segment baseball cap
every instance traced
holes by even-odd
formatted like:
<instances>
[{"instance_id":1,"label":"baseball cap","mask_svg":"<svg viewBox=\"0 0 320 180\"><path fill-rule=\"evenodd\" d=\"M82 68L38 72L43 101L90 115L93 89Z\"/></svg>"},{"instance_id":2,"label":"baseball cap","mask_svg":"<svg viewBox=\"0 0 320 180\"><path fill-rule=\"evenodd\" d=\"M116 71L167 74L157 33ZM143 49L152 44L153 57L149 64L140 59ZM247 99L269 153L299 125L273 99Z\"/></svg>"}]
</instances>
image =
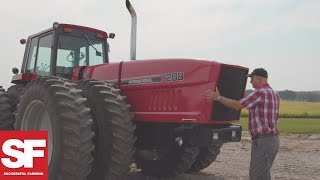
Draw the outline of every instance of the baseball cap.
<instances>
[{"instance_id":1,"label":"baseball cap","mask_svg":"<svg viewBox=\"0 0 320 180\"><path fill-rule=\"evenodd\" d=\"M257 68L253 70L252 73L247 75L247 77L251 77L255 75L256 76L258 76L268 78L268 74L266 70L262 68Z\"/></svg>"}]
</instances>

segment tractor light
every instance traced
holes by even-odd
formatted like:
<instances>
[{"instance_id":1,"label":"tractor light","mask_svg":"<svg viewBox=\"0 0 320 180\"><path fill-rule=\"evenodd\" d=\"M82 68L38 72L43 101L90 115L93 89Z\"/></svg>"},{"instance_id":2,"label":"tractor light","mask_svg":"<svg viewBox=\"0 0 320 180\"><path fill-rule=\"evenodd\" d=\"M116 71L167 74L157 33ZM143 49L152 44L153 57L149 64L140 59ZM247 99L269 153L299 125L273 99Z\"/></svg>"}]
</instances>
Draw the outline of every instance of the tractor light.
<instances>
[{"instance_id":1,"label":"tractor light","mask_svg":"<svg viewBox=\"0 0 320 180\"><path fill-rule=\"evenodd\" d=\"M213 140L218 140L219 138L219 134L217 133L213 133Z\"/></svg>"},{"instance_id":2,"label":"tractor light","mask_svg":"<svg viewBox=\"0 0 320 180\"><path fill-rule=\"evenodd\" d=\"M115 34L114 33L110 33L109 36L109 38L114 39L115 38Z\"/></svg>"},{"instance_id":3,"label":"tractor light","mask_svg":"<svg viewBox=\"0 0 320 180\"><path fill-rule=\"evenodd\" d=\"M181 137L177 137L175 140L175 141L178 145L180 148L183 144L183 138Z\"/></svg>"},{"instance_id":4,"label":"tractor light","mask_svg":"<svg viewBox=\"0 0 320 180\"><path fill-rule=\"evenodd\" d=\"M63 28L63 32L67 33L71 33L73 30L70 28Z\"/></svg>"},{"instance_id":5,"label":"tractor light","mask_svg":"<svg viewBox=\"0 0 320 180\"><path fill-rule=\"evenodd\" d=\"M103 39L107 38L105 34L103 34L97 33L96 36L96 38Z\"/></svg>"},{"instance_id":6,"label":"tractor light","mask_svg":"<svg viewBox=\"0 0 320 180\"><path fill-rule=\"evenodd\" d=\"M54 22L53 24L53 28L57 28L61 25L57 22Z\"/></svg>"},{"instance_id":7,"label":"tractor light","mask_svg":"<svg viewBox=\"0 0 320 180\"><path fill-rule=\"evenodd\" d=\"M232 138L235 138L236 136L236 131L232 131Z\"/></svg>"},{"instance_id":8,"label":"tractor light","mask_svg":"<svg viewBox=\"0 0 320 180\"><path fill-rule=\"evenodd\" d=\"M25 44L26 43L26 39L21 39L20 42L21 44Z\"/></svg>"}]
</instances>

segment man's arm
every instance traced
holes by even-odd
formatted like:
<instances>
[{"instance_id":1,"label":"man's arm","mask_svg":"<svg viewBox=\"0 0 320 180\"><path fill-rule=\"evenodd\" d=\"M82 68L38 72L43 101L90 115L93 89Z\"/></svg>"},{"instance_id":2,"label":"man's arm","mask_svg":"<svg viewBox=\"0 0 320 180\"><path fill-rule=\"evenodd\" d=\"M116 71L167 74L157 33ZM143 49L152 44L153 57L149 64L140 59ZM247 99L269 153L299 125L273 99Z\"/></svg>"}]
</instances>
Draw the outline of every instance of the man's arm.
<instances>
[{"instance_id":1,"label":"man's arm","mask_svg":"<svg viewBox=\"0 0 320 180\"><path fill-rule=\"evenodd\" d=\"M219 92L218 89L216 89L216 92L210 91L212 90L207 90L206 93L207 99L211 100L218 101L224 105L228 107L236 110L240 110L244 108L246 108L240 103L241 102L236 100L230 99L222 96L221 97Z\"/></svg>"},{"instance_id":2,"label":"man's arm","mask_svg":"<svg viewBox=\"0 0 320 180\"><path fill-rule=\"evenodd\" d=\"M244 108L246 108L239 102L241 101L238 101L231 99L221 96L218 97L220 97L218 101L224 105L228 107L236 110L240 110Z\"/></svg>"}]
</instances>

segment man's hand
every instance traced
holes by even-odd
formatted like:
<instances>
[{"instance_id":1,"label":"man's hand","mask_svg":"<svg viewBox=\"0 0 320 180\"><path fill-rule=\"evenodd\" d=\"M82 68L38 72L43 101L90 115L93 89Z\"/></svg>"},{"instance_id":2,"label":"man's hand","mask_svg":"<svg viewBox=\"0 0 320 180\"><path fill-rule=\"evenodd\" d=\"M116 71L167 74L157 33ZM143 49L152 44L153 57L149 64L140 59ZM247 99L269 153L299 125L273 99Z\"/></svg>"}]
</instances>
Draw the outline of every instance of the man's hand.
<instances>
[{"instance_id":1,"label":"man's hand","mask_svg":"<svg viewBox=\"0 0 320 180\"><path fill-rule=\"evenodd\" d=\"M218 88L217 87L215 92L214 92L211 90L207 90L206 93L206 98L211 101L213 100L216 101L220 95L219 90L218 92Z\"/></svg>"},{"instance_id":2,"label":"man's hand","mask_svg":"<svg viewBox=\"0 0 320 180\"><path fill-rule=\"evenodd\" d=\"M218 101L225 106L236 110L240 110L244 108L244 107L240 102L240 101L235 100L220 96L220 94L218 90L218 88L217 87L215 92L214 92L211 90L207 90L205 96L206 94L206 98L211 101L213 100L215 101L219 100Z\"/></svg>"}]
</instances>

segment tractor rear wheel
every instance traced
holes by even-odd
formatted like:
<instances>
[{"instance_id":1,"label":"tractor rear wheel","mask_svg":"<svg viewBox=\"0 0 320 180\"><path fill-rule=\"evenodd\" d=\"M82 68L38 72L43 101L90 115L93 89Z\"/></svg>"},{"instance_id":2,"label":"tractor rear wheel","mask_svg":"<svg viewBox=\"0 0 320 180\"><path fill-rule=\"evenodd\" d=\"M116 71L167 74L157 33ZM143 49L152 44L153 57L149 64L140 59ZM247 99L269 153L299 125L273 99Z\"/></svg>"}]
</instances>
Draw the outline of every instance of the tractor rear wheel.
<instances>
[{"instance_id":1,"label":"tractor rear wheel","mask_svg":"<svg viewBox=\"0 0 320 180\"><path fill-rule=\"evenodd\" d=\"M20 98L26 86L24 85L14 85L9 88L8 89L3 96L7 97L6 98L6 100L2 98L2 102L0 102L1 105L6 105L2 108L6 108L7 109L6 114L3 110L3 113L0 114L0 130L13 130L14 128L15 118L15 114L17 110L17 106L20 102ZM1 94L1 90L0 88L0 92Z\"/></svg>"},{"instance_id":2,"label":"tractor rear wheel","mask_svg":"<svg viewBox=\"0 0 320 180\"><path fill-rule=\"evenodd\" d=\"M6 93L7 93L9 98L15 101L16 104L19 104L21 96L23 95L24 90L26 87L26 85L14 85L10 87L9 87Z\"/></svg>"},{"instance_id":3,"label":"tractor rear wheel","mask_svg":"<svg viewBox=\"0 0 320 180\"><path fill-rule=\"evenodd\" d=\"M95 142L94 160L92 173L88 176L90 180L100 180L109 179L114 180L127 179L127 175L130 170L130 166L133 161L133 156L135 152L135 148L134 146L136 139L134 132L136 127L133 123L133 116L129 110L130 106L125 101L126 97L120 95L120 90L114 88L110 85L108 83L96 80L84 80L78 82L78 88L82 90L84 95L88 100L88 102L94 122L94 131L96 135L94 140Z\"/></svg>"},{"instance_id":4,"label":"tractor rear wheel","mask_svg":"<svg viewBox=\"0 0 320 180\"><path fill-rule=\"evenodd\" d=\"M0 130L13 130L13 125L15 120L14 113L16 110L16 106L14 105L14 101L13 101L9 98L8 98L6 93L2 92L0 92Z\"/></svg>"},{"instance_id":5,"label":"tractor rear wheel","mask_svg":"<svg viewBox=\"0 0 320 180\"><path fill-rule=\"evenodd\" d=\"M220 149L222 146L222 144L218 143L220 144L213 144L208 147L203 147L198 149L200 150L196 160L191 167L187 172L190 173L198 172L201 170L206 168L212 164L220 153Z\"/></svg>"},{"instance_id":6,"label":"tractor rear wheel","mask_svg":"<svg viewBox=\"0 0 320 180\"><path fill-rule=\"evenodd\" d=\"M199 151L198 147L179 147L175 145L175 146L165 148L157 149L158 153L157 158L155 159L145 159L137 153L137 160L136 158L138 168L140 168L143 174L147 175L148 176L165 177L169 177L176 176L180 174L184 173L189 169L196 159L197 155L198 155Z\"/></svg>"},{"instance_id":7,"label":"tractor rear wheel","mask_svg":"<svg viewBox=\"0 0 320 180\"><path fill-rule=\"evenodd\" d=\"M18 107L15 126L15 129L20 130L43 130L48 131L48 180L86 180L91 170L91 165L93 161L92 153L94 146L92 141L94 134L91 130L92 120L90 114L90 109L86 107L87 100L81 96L81 91L76 89L74 84L68 82L63 79L55 77L41 77L34 80L28 84L24 92Z\"/></svg>"}]
</instances>

